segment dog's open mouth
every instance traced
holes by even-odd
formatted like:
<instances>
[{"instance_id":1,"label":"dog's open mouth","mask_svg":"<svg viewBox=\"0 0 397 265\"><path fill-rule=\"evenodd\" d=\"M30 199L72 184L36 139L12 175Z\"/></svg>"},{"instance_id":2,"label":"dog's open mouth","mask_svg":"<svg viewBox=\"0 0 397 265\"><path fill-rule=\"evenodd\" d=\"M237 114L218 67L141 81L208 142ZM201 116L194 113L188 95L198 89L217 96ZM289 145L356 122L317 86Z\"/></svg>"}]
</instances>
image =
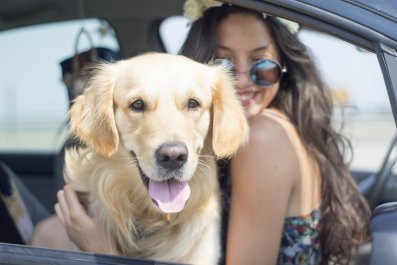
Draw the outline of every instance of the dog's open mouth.
<instances>
[{"instance_id":1,"label":"dog's open mouth","mask_svg":"<svg viewBox=\"0 0 397 265\"><path fill-rule=\"evenodd\" d=\"M171 178L163 181L155 181L149 178L143 171L140 166L137 160L137 165L143 182L146 188L148 189L149 195L154 203L165 213L177 213L183 210L186 203L190 196L191 191L188 183L176 180L175 178ZM136 157L134 153L132 152L133 156Z\"/></svg>"},{"instance_id":2,"label":"dog's open mouth","mask_svg":"<svg viewBox=\"0 0 397 265\"><path fill-rule=\"evenodd\" d=\"M161 181L162 182L157 181L149 180L149 194L152 199L156 202L158 206L163 212L168 213L177 213L181 211L184 207L186 202L190 196L190 188L187 182L181 182L174 179L169 179L171 180Z\"/></svg>"}]
</instances>

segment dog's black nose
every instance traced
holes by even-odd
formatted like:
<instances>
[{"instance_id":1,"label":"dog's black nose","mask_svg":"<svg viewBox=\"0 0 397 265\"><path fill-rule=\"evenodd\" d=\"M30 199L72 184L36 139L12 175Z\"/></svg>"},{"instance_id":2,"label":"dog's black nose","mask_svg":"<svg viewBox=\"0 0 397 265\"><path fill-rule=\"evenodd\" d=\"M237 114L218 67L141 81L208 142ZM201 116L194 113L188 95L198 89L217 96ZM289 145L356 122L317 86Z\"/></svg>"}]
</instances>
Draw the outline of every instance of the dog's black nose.
<instances>
[{"instance_id":1,"label":"dog's black nose","mask_svg":"<svg viewBox=\"0 0 397 265\"><path fill-rule=\"evenodd\" d=\"M181 168L185 163L187 161L188 155L188 150L185 144L181 143L172 143L168 144L164 144L159 147L156 152L156 156L157 162L160 165L164 168L173 170Z\"/></svg>"}]
</instances>

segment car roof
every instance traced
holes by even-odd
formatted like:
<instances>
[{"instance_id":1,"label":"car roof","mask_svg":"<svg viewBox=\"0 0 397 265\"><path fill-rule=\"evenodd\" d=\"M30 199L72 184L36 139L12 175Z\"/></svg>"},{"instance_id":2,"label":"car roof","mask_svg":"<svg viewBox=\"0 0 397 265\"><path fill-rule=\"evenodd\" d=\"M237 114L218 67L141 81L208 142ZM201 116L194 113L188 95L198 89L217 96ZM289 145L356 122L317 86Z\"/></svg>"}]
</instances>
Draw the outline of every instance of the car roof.
<instances>
[{"instance_id":1,"label":"car roof","mask_svg":"<svg viewBox=\"0 0 397 265\"><path fill-rule=\"evenodd\" d=\"M376 32L397 41L397 1L368 0L344 0L335 5L335 1L318 1L320 7L324 9L344 17L347 19L354 21L369 29L372 29ZM305 1L309 3L314 1Z\"/></svg>"},{"instance_id":2,"label":"car roof","mask_svg":"<svg viewBox=\"0 0 397 265\"><path fill-rule=\"evenodd\" d=\"M245 0L228 0L229 3L240 5L259 10L263 10L267 13L295 21L303 25L325 32L369 50L375 51L374 42L380 42L391 47L397 48L397 24L396 13L392 12L397 9L397 1L371 0L329 0L325 1L309 0L284 0L280 1L270 0L265 1Z\"/></svg>"},{"instance_id":3,"label":"car roof","mask_svg":"<svg viewBox=\"0 0 397 265\"><path fill-rule=\"evenodd\" d=\"M393 47L397 47L397 1L373 0L329 0L325 1L309 0L284 0L280 1L270 0L265 1L251 0L225 0L227 2L252 8L264 10L270 14L276 15L294 20L301 24L322 30L355 43L364 48L373 50L372 44L367 42L380 41ZM138 22L158 20L175 15L182 15L183 0L75 0L1 0L0 5L0 31L12 28L55 21L63 21L72 19L98 17L116 23L125 19L134 20ZM340 33L340 26L354 35L346 36Z\"/></svg>"},{"instance_id":4,"label":"car roof","mask_svg":"<svg viewBox=\"0 0 397 265\"><path fill-rule=\"evenodd\" d=\"M129 57L149 50L164 51L164 49L158 35L158 26L164 18L176 15L181 15L184 0L65 0L0 0L0 31L27 26L37 25L52 22L59 22L71 20L90 18L98 18L106 20L114 29L119 41L121 54L125 57Z\"/></svg>"},{"instance_id":5,"label":"car roof","mask_svg":"<svg viewBox=\"0 0 397 265\"><path fill-rule=\"evenodd\" d=\"M350 0L349 2L355 3L356 5L360 5L364 8L369 10L374 13L376 13L383 16L393 18L391 19L397 20L397 2L395 1L384 1L364 0Z\"/></svg>"},{"instance_id":6,"label":"car roof","mask_svg":"<svg viewBox=\"0 0 397 265\"><path fill-rule=\"evenodd\" d=\"M63 21L72 19L98 17L111 20L135 19L140 20L162 18L182 13L183 0L124 0L31 0L2 0L0 3L0 31L11 28L56 21Z\"/></svg>"}]
</instances>

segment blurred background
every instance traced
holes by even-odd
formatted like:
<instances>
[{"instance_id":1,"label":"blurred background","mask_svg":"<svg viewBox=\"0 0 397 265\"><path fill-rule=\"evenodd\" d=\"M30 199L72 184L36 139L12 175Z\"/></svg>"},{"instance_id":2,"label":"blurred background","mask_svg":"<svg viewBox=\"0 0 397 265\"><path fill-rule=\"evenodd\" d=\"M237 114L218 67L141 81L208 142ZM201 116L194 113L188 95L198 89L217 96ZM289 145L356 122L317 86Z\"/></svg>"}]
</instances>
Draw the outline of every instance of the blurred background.
<instances>
[{"instance_id":1,"label":"blurred background","mask_svg":"<svg viewBox=\"0 0 397 265\"><path fill-rule=\"evenodd\" d=\"M82 38L76 50L74 46L77 33L83 28L90 32L95 47L107 47L113 50L120 49L113 30L107 22L99 19L89 19L58 23L54 23L0 32L0 150L7 152L31 151L56 152L62 147L66 133L65 128L69 103L66 87L62 81L61 61L79 52L92 48L88 40ZM372 170L376 171L380 166L396 130L381 71L375 54L367 52L343 41L303 27L297 35L309 48L321 71L323 78L332 91L335 104L335 126L342 129L343 133L352 141L354 152L352 163L352 169ZM171 17L162 23L160 33L168 52L177 53L189 27L187 21L182 17Z\"/></svg>"}]
</instances>

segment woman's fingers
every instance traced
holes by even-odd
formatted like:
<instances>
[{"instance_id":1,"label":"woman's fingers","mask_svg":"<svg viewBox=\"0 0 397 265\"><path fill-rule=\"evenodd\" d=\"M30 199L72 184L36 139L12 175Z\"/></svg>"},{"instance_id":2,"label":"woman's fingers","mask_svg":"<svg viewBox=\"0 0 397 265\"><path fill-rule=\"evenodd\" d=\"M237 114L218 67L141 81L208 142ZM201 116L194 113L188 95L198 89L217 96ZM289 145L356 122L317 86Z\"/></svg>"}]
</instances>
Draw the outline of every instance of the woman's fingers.
<instances>
[{"instance_id":1,"label":"woman's fingers","mask_svg":"<svg viewBox=\"0 0 397 265\"><path fill-rule=\"evenodd\" d=\"M62 217L62 222L65 226L69 226L70 224L70 215L69 206L65 198L64 190L60 190L57 192L58 206L60 207L58 207L60 214Z\"/></svg>"},{"instance_id":2,"label":"woman's fingers","mask_svg":"<svg viewBox=\"0 0 397 265\"><path fill-rule=\"evenodd\" d=\"M55 207L55 210L61 221L66 228L67 229L74 226L81 226L83 223L92 221L88 215L86 211L79 201L76 193L69 185L65 185L63 190L58 191L57 195L58 201Z\"/></svg>"},{"instance_id":3,"label":"woman's fingers","mask_svg":"<svg viewBox=\"0 0 397 265\"><path fill-rule=\"evenodd\" d=\"M65 185L64 189L58 192L57 196L58 198L58 202L55 206L55 210L59 218L65 227L68 236L81 250L93 252L113 254L118 254L117 245L114 238L106 229L102 223L98 222L95 218L91 218L81 203L77 194L71 187L70 185Z\"/></svg>"},{"instance_id":4,"label":"woman's fingers","mask_svg":"<svg viewBox=\"0 0 397 265\"><path fill-rule=\"evenodd\" d=\"M63 189L65 194L66 200L67 198L68 203L70 203L75 204L73 203L78 202L78 200L77 196L75 192L71 187L71 186L67 184L68 185L65 185Z\"/></svg>"},{"instance_id":5,"label":"woman's fingers","mask_svg":"<svg viewBox=\"0 0 397 265\"><path fill-rule=\"evenodd\" d=\"M65 223L63 214L59 204L60 203L56 203L54 207L56 214L60 220L63 225L66 225L63 223Z\"/></svg>"},{"instance_id":6,"label":"woman's fingers","mask_svg":"<svg viewBox=\"0 0 397 265\"><path fill-rule=\"evenodd\" d=\"M84 217L88 217L88 215L82 204L80 202L76 193L70 186L71 185L65 185L64 189L64 193L65 199L68 205L70 214L72 218L75 217L83 218Z\"/></svg>"}]
</instances>

